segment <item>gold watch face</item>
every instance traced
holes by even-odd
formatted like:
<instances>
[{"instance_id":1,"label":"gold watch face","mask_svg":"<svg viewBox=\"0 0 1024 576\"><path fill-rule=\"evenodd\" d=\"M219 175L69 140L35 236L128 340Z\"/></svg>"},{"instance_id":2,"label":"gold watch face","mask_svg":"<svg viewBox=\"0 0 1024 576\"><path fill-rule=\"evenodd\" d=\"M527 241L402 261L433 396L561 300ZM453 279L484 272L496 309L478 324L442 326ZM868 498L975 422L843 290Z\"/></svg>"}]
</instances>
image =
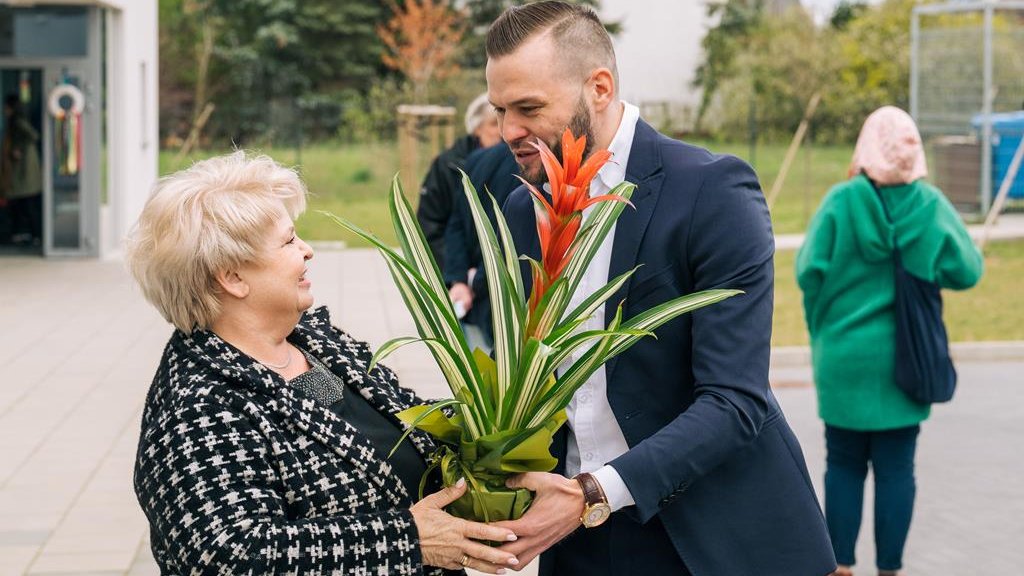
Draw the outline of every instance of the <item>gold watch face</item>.
<instances>
[{"instance_id":1,"label":"gold watch face","mask_svg":"<svg viewBox=\"0 0 1024 576\"><path fill-rule=\"evenodd\" d=\"M596 527L606 521L611 514L611 510L609 505L605 503L599 503L588 507L585 509L582 520L583 525L588 528Z\"/></svg>"}]
</instances>

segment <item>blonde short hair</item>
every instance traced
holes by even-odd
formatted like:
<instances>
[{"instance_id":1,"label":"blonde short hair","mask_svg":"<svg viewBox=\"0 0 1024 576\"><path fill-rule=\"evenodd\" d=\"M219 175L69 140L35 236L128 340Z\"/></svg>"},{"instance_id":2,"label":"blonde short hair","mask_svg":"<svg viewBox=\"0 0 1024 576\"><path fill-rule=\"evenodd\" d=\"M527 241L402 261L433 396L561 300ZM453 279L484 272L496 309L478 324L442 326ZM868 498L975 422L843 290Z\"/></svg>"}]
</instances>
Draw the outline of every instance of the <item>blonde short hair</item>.
<instances>
[{"instance_id":1,"label":"blonde short hair","mask_svg":"<svg viewBox=\"0 0 1024 576\"><path fill-rule=\"evenodd\" d=\"M249 156L241 150L231 154L200 161L188 168L161 179L156 185L127 241L126 263L148 301L155 306L166 320L187 334L196 329L208 329L220 313L219 288L216 279L217 274L260 259L264 241L283 210L294 219L306 209L306 188L295 171L284 167L265 155Z\"/></svg>"}]
</instances>

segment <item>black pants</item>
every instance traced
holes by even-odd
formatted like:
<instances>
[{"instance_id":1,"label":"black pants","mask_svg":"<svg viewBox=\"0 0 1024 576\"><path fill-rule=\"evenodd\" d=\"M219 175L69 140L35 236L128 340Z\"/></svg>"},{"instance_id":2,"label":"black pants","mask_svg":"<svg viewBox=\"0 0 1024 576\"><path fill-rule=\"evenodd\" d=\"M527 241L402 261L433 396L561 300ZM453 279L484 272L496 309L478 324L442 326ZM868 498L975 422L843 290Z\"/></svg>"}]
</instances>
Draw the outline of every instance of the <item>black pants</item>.
<instances>
[{"instance_id":1,"label":"black pants","mask_svg":"<svg viewBox=\"0 0 1024 576\"><path fill-rule=\"evenodd\" d=\"M543 554L540 560L540 576L690 576L690 572L679 557L660 520L656 517L643 526L621 513L614 513L603 525L591 529L581 528Z\"/></svg>"},{"instance_id":2,"label":"black pants","mask_svg":"<svg viewBox=\"0 0 1024 576\"><path fill-rule=\"evenodd\" d=\"M11 199L9 204L12 222L12 235L29 234L32 239L39 239L42 235L42 195L38 194L28 197Z\"/></svg>"},{"instance_id":3,"label":"black pants","mask_svg":"<svg viewBox=\"0 0 1024 576\"><path fill-rule=\"evenodd\" d=\"M874 511L874 527L876 550L876 563L879 570L901 570L904 547L910 526L916 491L914 472L914 460L919 426L879 431L856 431L826 425L827 467L825 478L825 514L837 561L843 565L854 565L856 542L861 526L865 477L870 463L873 470L875 482Z\"/></svg>"}]
</instances>

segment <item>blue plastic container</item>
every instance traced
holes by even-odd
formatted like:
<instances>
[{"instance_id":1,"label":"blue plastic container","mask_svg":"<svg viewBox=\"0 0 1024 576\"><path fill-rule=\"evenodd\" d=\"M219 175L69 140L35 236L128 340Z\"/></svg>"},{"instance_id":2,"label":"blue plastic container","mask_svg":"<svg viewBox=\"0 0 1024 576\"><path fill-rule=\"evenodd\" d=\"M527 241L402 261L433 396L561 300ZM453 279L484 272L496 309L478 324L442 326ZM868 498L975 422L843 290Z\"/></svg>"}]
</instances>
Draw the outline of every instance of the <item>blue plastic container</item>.
<instances>
[{"instance_id":1,"label":"blue plastic container","mask_svg":"<svg viewBox=\"0 0 1024 576\"><path fill-rule=\"evenodd\" d=\"M992 156L992 192L993 198L997 193L1010 166L1013 157L1024 136L1024 111L1004 113L990 115L992 126L991 152ZM1015 177L1009 192L1009 198L1024 198L1024 165L1022 165ZM972 120L973 127L980 133L983 116L979 115Z\"/></svg>"}]
</instances>

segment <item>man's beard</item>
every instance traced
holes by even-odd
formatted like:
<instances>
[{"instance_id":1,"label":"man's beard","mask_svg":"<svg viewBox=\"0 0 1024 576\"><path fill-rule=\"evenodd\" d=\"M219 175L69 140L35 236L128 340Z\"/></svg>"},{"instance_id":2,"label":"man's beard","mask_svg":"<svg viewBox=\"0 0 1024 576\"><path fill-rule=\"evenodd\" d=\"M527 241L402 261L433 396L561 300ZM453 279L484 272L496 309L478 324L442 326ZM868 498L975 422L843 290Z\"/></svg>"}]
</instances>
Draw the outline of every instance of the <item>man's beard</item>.
<instances>
[{"instance_id":1,"label":"man's beard","mask_svg":"<svg viewBox=\"0 0 1024 576\"><path fill-rule=\"evenodd\" d=\"M592 120L589 110L582 96L577 102L573 115L569 122L568 127L575 138L586 136L586 143L583 155L584 159L588 158L593 151L594 143ZM537 167L537 173L531 174L527 173L524 166L520 164L520 170L524 178L533 185L539 187L548 182L547 174L542 165ZM560 163L564 163L561 144L562 140L562 133L557 133L551 142L545 142Z\"/></svg>"}]
</instances>

